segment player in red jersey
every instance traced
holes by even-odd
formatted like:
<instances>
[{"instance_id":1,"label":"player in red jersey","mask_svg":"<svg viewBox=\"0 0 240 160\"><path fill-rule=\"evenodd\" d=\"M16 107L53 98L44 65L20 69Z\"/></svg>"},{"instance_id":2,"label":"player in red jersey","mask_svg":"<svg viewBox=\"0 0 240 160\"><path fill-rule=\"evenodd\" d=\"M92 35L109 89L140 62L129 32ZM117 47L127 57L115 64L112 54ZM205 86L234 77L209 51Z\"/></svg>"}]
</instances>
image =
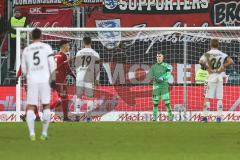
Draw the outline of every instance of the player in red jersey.
<instances>
[{"instance_id":1,"label":"player in red jersey","mask_svg":"<svg viewBox=\"0 0 240 160\"><path fill-rule=\"evenodd\" d=\"M70 67L68 58L66 54L68 53L70 49L70 45L69 41L63 40L61 40L60 43L60 50L54 57L55 60L57 64L56 77L56 83L55 90L56 90L61 101L61 105L63 110L64 121L67 121L71 120L68 118L68 96L66 80L67 75L72 75L75 79L75 76ZM55 103L58 104L59 104L59 100Z\"/></svg>"}]
</instances>

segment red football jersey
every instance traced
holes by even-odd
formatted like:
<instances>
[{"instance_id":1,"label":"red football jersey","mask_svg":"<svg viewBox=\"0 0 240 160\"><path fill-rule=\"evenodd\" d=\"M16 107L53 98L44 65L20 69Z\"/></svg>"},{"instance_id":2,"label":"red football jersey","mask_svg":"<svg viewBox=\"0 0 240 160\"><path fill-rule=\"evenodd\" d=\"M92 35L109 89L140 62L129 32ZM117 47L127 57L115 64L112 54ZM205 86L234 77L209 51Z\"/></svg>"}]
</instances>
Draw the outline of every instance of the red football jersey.
<instances>
[{"instance_id":1,"label":"red football jersey","mask_svg":"<svg viewBox=\"0 0 240 160\"><path fill-rule=\"evenodd\" d=\"M73 74L73 73L70 67L66 54L62 52L58 52L54 57L55 60L57 64L56 77L56 83L65 83L66 78L68 74L74 75Z\"/></svg>"}]
</instances>

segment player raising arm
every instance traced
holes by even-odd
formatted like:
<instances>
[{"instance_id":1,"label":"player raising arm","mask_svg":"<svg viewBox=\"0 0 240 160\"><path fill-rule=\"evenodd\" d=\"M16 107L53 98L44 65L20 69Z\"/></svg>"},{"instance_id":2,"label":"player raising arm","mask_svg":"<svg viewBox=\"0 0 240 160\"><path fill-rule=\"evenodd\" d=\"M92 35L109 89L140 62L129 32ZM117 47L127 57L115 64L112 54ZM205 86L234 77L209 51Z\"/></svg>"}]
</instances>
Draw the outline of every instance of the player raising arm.
<instances>
[{"instance_id":1,"label":"player raising arm","mask_svg":"<svg viewBox=\"0 0 240 160\"><path fill-rule=\"evenodd\" d=\"M35 28L32 32L32 37L33 43L25 48L22 54L22 64L21 62L23 76L26 76L28 89L27 90L27 103L28 107L26 119L28 127L30 134L30 138L33 142L35 140L35 136L34 121L36 117L34 111L37 106L39 106L39 102L42 104L43 108L42 122L43 122L41 138L42 140L46 140L48 136L47 133L50 120L50 110L49 105L50 101L51 93L50 83L55 83L51 79L51 73L53 73L56 68L56 64L53 57L53 51L51 47L47 44L41 42L41 30Z\"/></svg>"},{"instance_id":2,"label":"player raising arm","mask_svg":"<svg viewBox=\"0 0 240 160\"><path fill-rule=\"evenodd\" d=\"M150 79L153 80L153 92L152 97L154 105L153 110L153 120L155 121L157 120L158 110L158 106L160 98L161 97L167 107L168 117L169 121L173 120L173 116L171 107L170 102L169 86L168 79L169 79L171 75L171 71L170 67L167 63L163 62L164 58L164 55L161 53L157 53L157 55L156 60L157 58L157 63L153 65L152 66L149 73Z\"/></svg>"},{"instance_id":3,"label":"player raising arm","mask_svg":"<svg viewBox=\"0 0 240 160\"><path fill-rule=\"evenodd\" d=\"M90 37L84 37L83 39L84 47L83 49L77 52L75 63L76 69L76 85L77 95L76 106L76 111L79 115L81 107L82 107L83 103L83 99L81 99L84 94L87 98L87 121L89 122L91 119L91 110L93 109L94 105L93 101L94 95L94 86L98 83L99 77L99 63L100 57L98 53L94 50L91 47L92 42ZM76 118L77 122L79 120L79 116L77 116Z\"/></svg>"},{"instance_id":4,"label":"player raising arm","mask_svg":"<svg viewBox=\"0 0 240 160\"><path fill-rule=\"evenodd\" d=\"M217 99L217 112L218 110L216 121L221 123L221 119L223 107L222 101L223 97L223 78L221 73L225 71L226 67L227 67L232 64L233 64L233 60L229 56L218 49L219 47L219 41L216 39L211 39L210 44L211 50L202 55L199 61L200 65L201 65L206 68L207 72L208 71L209 75L205 83L204 94L205 97L204 102L204 116L202 120L203 122L207 122L209 118L207 118L210 105L209 99Z\"/></svg>"}]
</instances>

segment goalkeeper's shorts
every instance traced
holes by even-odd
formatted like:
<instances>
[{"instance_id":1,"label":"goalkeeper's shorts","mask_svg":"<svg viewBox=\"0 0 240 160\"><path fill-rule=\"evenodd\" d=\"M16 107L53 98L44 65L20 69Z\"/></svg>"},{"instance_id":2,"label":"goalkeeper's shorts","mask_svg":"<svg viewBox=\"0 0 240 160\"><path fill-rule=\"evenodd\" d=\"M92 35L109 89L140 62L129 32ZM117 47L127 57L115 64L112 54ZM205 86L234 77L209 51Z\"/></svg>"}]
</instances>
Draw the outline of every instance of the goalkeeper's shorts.
<instances>
[{"instance_id":1,"label":"goalkeeper's shorts","mask_svg":"<svg viewBox=\"0 0 240 160\"><path fill-rule=\"evenodd\" d=\"M168 86L164 87L156 85L153 85L153 93L152 97L153 95L153 100L159 100L161 96L162 100L169 100L170 98L169 92L169 88Z\"/></svg>"}]
</instances>

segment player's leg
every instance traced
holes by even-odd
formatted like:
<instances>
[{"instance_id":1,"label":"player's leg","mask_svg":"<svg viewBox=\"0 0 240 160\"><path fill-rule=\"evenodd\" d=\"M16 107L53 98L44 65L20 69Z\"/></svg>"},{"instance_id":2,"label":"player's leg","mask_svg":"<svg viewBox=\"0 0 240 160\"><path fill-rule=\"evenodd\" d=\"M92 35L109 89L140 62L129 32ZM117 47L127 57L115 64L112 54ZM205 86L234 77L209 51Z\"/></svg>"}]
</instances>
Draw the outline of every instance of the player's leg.
<instances>
[{"instance_id":1,"label":"player's leg","mask_svg":"<svg viewBox=\"0 0 240 160\"><path fill-rule=\"evenodd\" d=\"M40 136L41 140L47 140L48 136L48 129L50 121L51 113L50 109L50 105L48 104L43 104L43 108L42 123L42 129L41 138Z\"/></svg>"},{"instance_id":2,"label":"player's leg","mask_svg":"<svg viewBox=\"0 0 240 160\"><path fill-rule=\"evenodd\" d=\"M86 114L87 118L87 122L90 122L91 121L92 113L93 110L95 106L94 103L94 90L93 83L90 83L86 82L85 85L85 95L86 95L88 99L87 100L87 110Z\"/></svg>"},{"instance_id":3,"label":"player's leg","mask_svg":"<svg viewBox=\"0 0 240 160\"><path fill-rule=\"evenodd\" d=\"M38 108L36 106L34 112L36 116L36 121L40 121L40 116L39 115Z\"/></svg>"},{"instance_id":4,"label":"player's leg","mask_svg":"<svg viewBox=\"0 0 240 160\"><path fill-rule=\"evenodd\" d=\"M80 119L80 114L81 108L83 104L83 101L81 99L83 95L84 90L83 83L84 82L76 82L76 92L77 96L75 104L75 108L76 116L75 121L79 121Z\"/></svg>"},{"instance_id":5,"label":"player's leg","mask_svg":"<svg viewBox=\"0 0 240 160\"><path fill-rule=\"evenodd\" d=\"M204 97L205 95L204 102L204 106L203 117L202 121L204 122L208 122L208 113L210 109L210 103L209 99L214 98L215 96L216 87L216 83L214 82L212 82L206 81L204 85Z\"/></svg>"},{"instance_id":6,"label":"player's leg","mask_svg":"<svg viewBox=\"0 0 240 160\"><path fill-rule=\"evenodd\" d=\"M167 108L168 118L168 120L172 121L173 119L172 109L170 104L170 100L169 87L165 87L161 88L161 97L163 101L164 101Z\"/></svg>"},{"instance_id":7,"label":"player's leg","mask_svg":"<svg viewBox=\"0 0 240 160\"><path fill-rule=\"evenodd\" d=\"M68 103L67 90L67 86L64 84L62 84L58 87L60 87L57 91L62 103L61 102L63 114L63 121L69 121L70 119L68 117Z\"/></svg>"},{"instance_id":8,"label":"player's leg","mask_svg":"<svg viewBox=\"0 0 240 160\"><path fill-rule=\"evenodd\" d=\"M25 113L26 114L20 115L20 119L25 122L26 121L26 117L28 108L28 106L26 106Z\"/></svg>"},{"instance_id":9,"label":"player's leg","mask_svg":"<svg viewBox=\"0 0 240 160\"><path fill-rule=\"evenodd\" d=\"M33 105L28 105L28 109L26 115L26 120L28 127L29 130L30 140L35 141L35 122L36 116L34 112L35 108L37 108L37 106Z\"/></svg>"},{"instance_id":10,"label":"player's leg","mask_svg":"<svg viewBox=\"0 0 240 160\"><path fill-rule=\"evenodd\" d=\"M56 109L60 107L62 103L60 96L58 94L58 86L57 84L55 90L52 90L52 92L50 104L50 110Z\"/></svg>"},{"instance_id":11,"label":"player's leg","mask_svg":"<svg viewBox=\"0 0 240 160\"><path fill-rule=\"evenodd\" d=\"M66 121L70 121L70 119L68 117L68 101L69 103L68 98L65 94L65 96L61 96L62 103L63 115L64 119L62 120Z\"/></svg>"},{"instance_id":12,"label":"player's leg","mask_svg":"<svg viewBox=\"0 0 240 160\"><path fill-rule=\"evenodd\" d=\"M217 106L217 115L216 122L219 122L217 123L221 122L222 117L223 105L222 101L223 97L223 81L218 81L216 89Z\"/></svg>"},{"instance_id":13,"label":"player's leg","mask_svg":"<svg viewBox=\"0 0 240 160\"><path fill-rule=\"evenodd\" d=\"M36 119L34 120L39 121L40 121L40 117L39 114L38 109L36 106L34 109L35 116L36 114ZM21 115L20 116L21 119L25 122L26 121L26 117L28 109L28 105L26 108L25 114Z\"/></svg>"},{"instance_id":14,"label":"player's leg","mask_svg":"<svg viewBox=\"0 0 240 160\"><path fill-rule=\"evenodd\" d=\"M36 116L35 120L38 121L40 121L40 117L38 112L38 108L36 107L34 107L34 112ZM26 117L28 109L28 107L27 105L25 112L25 114L20 116L20 118L24 121L26 121ZM27 93L27 85L25 81L24 83L24 88Z\"/></svg>"},{"instance_id":15,"label":"player's leg","mask_svg":"<svg viewBox=\"0 0 240 160\"><path fill-rule=\"evenodd\" d=\"M152 99L154 104L153 111L153 121L156 121L157 120L158 112L158 105L160 98L161 94L160 93L160 89L158 85L153 85L153 90Z\"/></svg>"},{"instance_id":16,"label":"player's leg","mask_svg":"<svg viewBox=\"0 0 240 160\"><path fill-rule=\"evenodd\" d=\"M75 107L75 111L79 114L81 110L82 104L83 106L82 95L83 97L84 88L80 86L78 86L77 89L77 97Z\"/></svg>"},{"instance_id":17,"label":"player's leg","mask_svg":"<svg viewBox=\"0 0 240 160\"><path fill-rule=\"evenodd\" d=\"M222 118L222 114L223 108L222 99L217 99L217 115L216 122L220 123Z\"/></svg>"},{"instance_id":18,"label":"player's leg","mask_svg":"<svg viewBox=\"0 0 240 160\"><path fill-rule=\"evenodd\" d=\"M208 122L208 114L210 107L210 102L208 98L205 98L204 101L204 106L203 117L201 121L206 122Z\"/></svg>"},{"instance_id":19,"label":"player's leg","mask_svg":"<svg viewBox=\"0 0 240 160\"><path fill-rule=\"evenodd\" d=\"M36 115L35 115L34 111L38 104L38 85L36 84L30 84L29 86L28 84L27 97L27 105L28 103L26 114L26 120L29 131L30 138L33 142L35 139L35 130L34 128Z\"/></svg>"},{"instance_id":20,"label":"player's leg","mask_svg":"<svg viewBox=\"0 0 240 160\"><path fill-rule=\"evenodd\" d=\"M48 137L48 129L50 121L51 112L50 111L50 107L49 103L50 105L51 93L51 89L48 83L39 85L40 87L39 91L40 95L40 100L43 106L42 124L42 129L41 140L46 140Z\"/></svg>"},{"instance_id":21,"label":"player's leg","mask_svg":"<svg viewBox=\"0 0 240 160\"><path fill-rule=\"evenodd\" d=\"M60 98L56 99L58 100L52 100L51 98L50 107L51 110L59 108L61 106L62 102Z\"/></svg>"}]
</instances>

